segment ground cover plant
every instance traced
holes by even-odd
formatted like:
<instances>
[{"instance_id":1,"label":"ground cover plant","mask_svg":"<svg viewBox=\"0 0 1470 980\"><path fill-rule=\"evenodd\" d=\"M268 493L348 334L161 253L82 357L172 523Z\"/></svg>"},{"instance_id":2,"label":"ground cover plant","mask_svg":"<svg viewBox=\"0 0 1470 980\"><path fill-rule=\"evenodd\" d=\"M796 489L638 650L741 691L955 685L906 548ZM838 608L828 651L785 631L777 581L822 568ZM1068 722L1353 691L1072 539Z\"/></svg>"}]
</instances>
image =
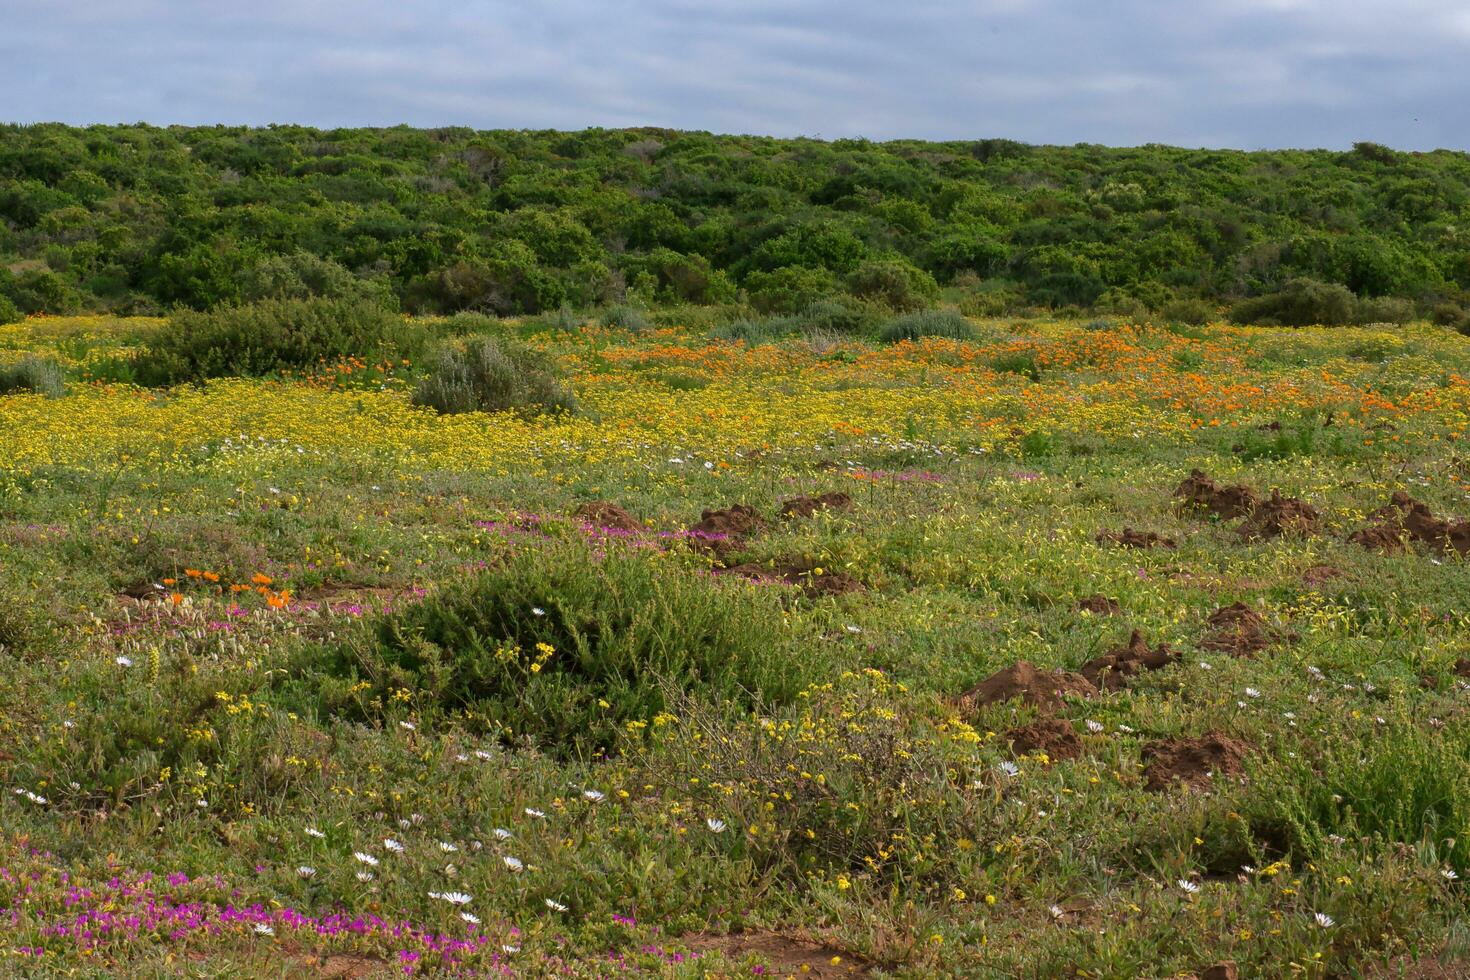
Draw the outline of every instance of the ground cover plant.
<instances>
[{"instance_id":1,"label":"ground cover plant","mask_svg":"<svg viewBox=\"0 0 1470 980\"><path fill-rule=\"evenodd\" d=\"M0 445L0 973L25 976L509 976L1440 977L1470 972L1464 877L1470 874L1470 380L1470 344L1451 323L1289 328L1142 318L996 320L883 308L870 297L710 315L624 306L588 316L328 319L281 275L269 309L342 341L314 358L283 342L250 363L208 353L231 321L31 316L1 327ZM422 394L436 376L493 347L495 392L553 391L560 397L444 406ZM880 266L853 281L932 297L923 278ZM144 367L166 350L198 351L201 368L154 378Z\"/></svg>"}]
</instances>

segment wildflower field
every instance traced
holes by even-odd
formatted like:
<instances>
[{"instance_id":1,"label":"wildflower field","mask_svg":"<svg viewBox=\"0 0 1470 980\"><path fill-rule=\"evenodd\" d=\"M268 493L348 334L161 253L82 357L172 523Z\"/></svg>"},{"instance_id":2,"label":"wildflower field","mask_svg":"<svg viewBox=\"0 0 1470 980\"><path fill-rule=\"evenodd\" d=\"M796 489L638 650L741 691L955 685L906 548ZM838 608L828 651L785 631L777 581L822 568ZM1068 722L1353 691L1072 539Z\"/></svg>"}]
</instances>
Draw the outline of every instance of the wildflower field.
<instances>
[{"instance_id":1,"label":"wildflower field","mask_svg":"<svg viewBox=\"0 0 1470 980\"><path fill-rule=\"evenodd\" d=\"M0 369L43 358L62 372L59 390L0 394L0 974L19 976L182 976L1446 977L1470 974L1465 882L1470 873L1470 340L1442 327L1301 329L973 320L974 338L876 342L820 333L762 343L716 339L700 327L497 322L559 369L576 411L440 413L413 403L418 360L366 351L295 372L144 389L122 370L163 320L41 317L0 327Z\"/></svg>"}]
</instances>

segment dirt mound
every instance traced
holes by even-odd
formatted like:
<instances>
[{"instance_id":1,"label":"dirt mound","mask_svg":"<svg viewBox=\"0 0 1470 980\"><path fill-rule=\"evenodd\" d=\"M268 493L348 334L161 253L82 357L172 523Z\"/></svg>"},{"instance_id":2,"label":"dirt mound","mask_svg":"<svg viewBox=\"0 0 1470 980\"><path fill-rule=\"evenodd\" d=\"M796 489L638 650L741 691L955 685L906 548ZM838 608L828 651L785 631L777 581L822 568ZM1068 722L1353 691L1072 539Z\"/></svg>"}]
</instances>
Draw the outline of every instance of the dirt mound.
<instances>
[{"instance_id":1,"label":"dirt mound","mask_svg":"<svg viewBox=\"0 0 1470 980\"><path fill-rule=\"evenodd\" d=\"M1232 961L1225 961L1206 968L1200 975L1200 980L1239 980L1240 975L1237 965Z\"/></svg>"},{"instance_id":2,"label":"dirt mound","mask_svg":"<svg viewBox=\"0 0 1470 980\"><path fill-rule=\"evenodd\" d=\"M1320 516L1313 506L1299 498L1282 496L1279 491L1273 489L1271 498L1258 504L1238 529L1238 533L1245 540L1274 538L1287 535L1294 536L1308 536L1318 533L1320 526Z\"/></svg>"},{"instance_id":3,"label":"dirt mound","mask_svg":"<svg viewBox=\"0 0 1470 980\"><path fill-rule=\"evenodd\" d=\"M814 978L863 977L870 975L871 964L859 956L842 952L815 942L762 931L753 931L726 935L700 934L682 937L682 942L696 953L719 953L732 960L755 956L767 962L773 974L782 977L795 975Z\"/></svg>"},{"instance_id":4,"label":"dirt mound","mask_svg":"<svg viewBox=\"0 0 1470 980\"><path fill-rule=\"evenodd\" d=\"M747 563L716 570L717 575L730 575L758 582L778 582L800 588L809 595L839 595L863 590L862 582L845 573L831 570L808 561L794 561L769 566L758 563Z\"/></svg>"},{"instance_id":5,"label":"dirt mound","mask_svg":"<svg viewBox=\"0 0 1470 980\"><path fill-rule=\"evenodd\" d=\"M1258 614L1243 603L1237 603L1218 609L1207 620L1208 632L1198 645L1202 649L1225 653L1235 656L1248 656L1258 652L1285 638Z\"/></svg>"},{"instance_id":6,"label":"dirt mound","mask_svg":"<svg viewBox=\"0 0 1470 980\"><path fill-rule=\"evenodd\" d=\"M725 509L702 511L700 520L687 529L691 546L699 550L707 551L721 558L725 555L740 548L748 536L766 527L765 519L753 508L739 503Z\"/></svg>"},{"instance_id":7,"label":"dirt mound","mask_svg":"<svg viewBox=\"0 0 1470 980\"><path fill-rule=\"evenodd\" d=\"M1352 534L1348 540L1371 549L1392 553L1406 550L1408 541L1420 543L1439 550L1470 554L1470 521L1455 522L1435 516L1425 504L1415 500L1405 492L1397 491L1391 496L1390 503L1373 514L1379 521Z\"/></svg>"},{"instance_id":8,"label":"dirt mound","mask_svg":"<svg viewBox=\"0 0 1470 980\"><path fill-rule=\"evenodd\" d=\"M1340 577L1343 573L1340 569L1327 565L1315 565L1305 570L1302 574L1302 580L1306 585L1314 587L1319 586L1334 578Z\"/></svg>"},{"instance_id":9,"label":"dirt mound","mask_svg":"<svg viewBox=\"0 0 1470 980\"><path fill-rule=\"evenodd\" d=\"M1092 683L1079 674L1058 670L1044 671L1025 661L1020 661L985 679L961 695L960 702L962 707L973 708L1016 699L1044 710L1056 710L1062 706L1062 696L1067 694L1088 697L1096 693L1096 689Z\"/></svg>"},{"instance_id":10,"label":"dirt mound","mask_svg":"<svg viewBox=\"0 0 1470 980\"><path fill-rule=\"evenodd\" d=\"M1238 776L1243 770L1243 760L1250 751L1250 745L1218 732L1209 732L1199 737L1156 740L1142 747L1147 789L1157 791L1168 789L1177 782L1194 789L1208 789L1215 778Z\"/></svg>"},{"instance_id":11,"label":"dirt mound","mask_svg":"<svg viewBox=\"0 0 1470 980\"><path fill-rule=\"evenodd\" d=\"M618 505L599 501L582 503L573 512L573 517L596 529L626 533L636 533L646 530L645 525L633 515Z\"/></svg>"},{"instance_id":12,"label":"dirt mound","mask_svg":"<svg viewBox=\"0 0 1470 980\"><path fill-rule=\"evenodd\" d=\"M1075 610L1089 612L1100 615L1113 615L1121 613L1121 607L1118 602L1099 593L1078 600L1074 605Z\"/></svg>"},{"instance_id":13,"label":"dirt mound","mask_svg":"<svg viewBox=\"0 0 1470 980\"><path fill-rule=\"evenodd\" d=\"M853 502L850 496L842 492L831 492L813 496L800 496L783 502L779 515L784 519L809 518L822 511L842 512L852 510Z\"/></svg>"},{"instance_id":14,"label":"dirt mound","mask_svg":"<svg viewBox=\"0 0 1470 980\"><path fill-rule=\"evenodd\" d=\"M1151 531L1147 532L1137 531L1130 527L1126 527L1120 532L1105 529L1099 532L1095 539L1098 544L1113 544L1128 548L1149 549L1159 547L1172 550L1177 546L1175 540Z\"/></svg>"},{"instance_id":15,"label":"dirt mound","mask_svg":"<svg viewBox=\"0 0 1470 980\"><path fill-rule=\"evenodd\" d=\"M1042 752L1052 761L1077 758L1082 752L1082 742L1069 722L1051 718L1042 718L1028 725L1012 729L1005 734L1017 756Z\"/></svg>"},{"instance_id":16,"label":"dirt mound","mask_svg":"<svg viewBox=\"0 0 1470 980\"><path fill-rule=\"evenodd\" d=\"M1179 656L1163 645L1150 649L1144 640L1140 631L1134 630L1127 644L1119 647L1088 662L1080 668L1080 673L1100 690L1118 690L1124 688L1130 676L1144 671L1160 669L1178 660Z\"/></svg>"},{"instance_id":17,"label":"dirt mound","mask_svg":"<svg viewBox=\"0 0 1470 980\"><path fill-rule=\"evenodd\" d=\"M1196 468L1175 490L1174 495L1178 500L1180 509L1213 514L1223 519L1234 519L1248 516L1259 505L1259 498L1251 488L1245 485L1220 487L1215 480Z\"/></svg>"}]
</instances>

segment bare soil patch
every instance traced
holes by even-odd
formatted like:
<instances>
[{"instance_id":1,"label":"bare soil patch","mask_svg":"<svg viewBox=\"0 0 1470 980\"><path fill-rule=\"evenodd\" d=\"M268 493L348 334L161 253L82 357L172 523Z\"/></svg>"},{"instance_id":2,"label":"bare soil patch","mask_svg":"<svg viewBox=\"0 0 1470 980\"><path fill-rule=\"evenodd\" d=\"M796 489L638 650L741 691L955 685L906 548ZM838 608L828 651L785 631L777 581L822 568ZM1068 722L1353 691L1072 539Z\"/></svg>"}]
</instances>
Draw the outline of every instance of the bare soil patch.
<instances>
[{"instance_id":1,"label":"bare soil patch","mask_svg":"<svg viewBox=\"0 0 1470 980\"><path fill-rule=\"evenodd\" d=\"M1062 707L1064 694L1087 698L1097 693L1095 686L1080 674L1059 670L1042 670L1026 661L1019 661L980 682L962 694L959 699L961 707L974 708L1016 699L1045 711L1053 711Z\"/></svg>"},{"instance_id":2,"label":"bare soil patch","mask_svg":"<svg viewBox=\"0 0 1470 980\"><path fill-rule=\"evenodd\" d=\"M1195 737L1158 740L1146 744L1141 751L1145 764L1146 788L1155 791L1167 790L1177 783L1193 789L1208 789L1216 778L1238 776L1243 770L1243 761L1251 748L1248 744L1218 732L1211 732Z\"/></svg>"},{"instance_id":3,"label":"bare soil patch","mask_svg":"<svg viewBox=\"0 0 1470 980\"><path fill-rule=\"evenodd\" d=\"M1198 645L1203 649L1224 653L1234 656L1250 656L1288 637L1276 630L1257 613L1243 603L1238 602L1215 611L1207 620L1208 632Z\"/></svg>"},{"instance_id":4,"label":"bare soil patch","mask_svg":"<svg viewBox=\"0 0 1470 980\"><path fill-rule=\"evenodd\" d=\"M1151 549L1157 547L1170 550L1177 548L1176 540L1151 531L1146 532L1137 530L1126 526L1122 531L1102 530L1097 534L1095 539L1098 544L1111 544L1126 548Z\"/></svg>"},{"instance_id":5,"label":"bare soil patch","mask_svg":"<svg viewBox=\"0 0 1470 980\"><path fill-rule=\"evenodd\" d=\"M813 496L800 496L783 502L779 515L784 519L809 518L822 511L843 512L853 509L853 501L848 494L841 492L831 492Z\"/></svg>"},{"instance_id":6,"label":"bare soil patch","mask_svg":"<svg viewBox=\"0 0 1470 980\"><path fill-rule=\"evenodd\" d=\"M1260 504L1256 492L1244 484L1221 487L1213 478L1196 468L1175 490L1174 496L1178 501L1181 510L1212 514L1223 519L1234 519L1248 516Z\"/></svg>"},{"instance_id":7,"label":"bare soil patch","mask_svg":"<svg viewBox=\"0 0 1470 980\"><path fill-rule=\"evenodd\" d=\"M627 533L638 533L646 530L645 525L633 515L619 505L600 501L594 501L581 504L573 512L573 517L596 529Z\"/></svg>"},{"instance_id":8,"label":"bare soil patch","mask_svg":"<svg viewBox=\"0 0 1470 980\"><path fill-rule=\"evenodd\" d=\"M724 509L702 511L700 520L687 529L691 546L697 549L706 551L720 558L742 547L749 536L758 532L766 527L766 520L753 508L739 503Z\"/></svg>"},{"instance_id":9,"label":"bare soil patch","mask_svg":"<svg viewBox=\"0 0 1470 980\"><path fill-rule=\"evenodd\" d=\"M1237 530L1243 540L1271 539L1284 536L1304 537L1317 534L1320 529L1320 515L1311 504L1299 498L1282 496L1278 490L1273 490L1271 498L1258 504Z\"/></svg>"},{"instance_id":10,"label":"bare soil patch","mask_svg":"<svg viewBox=\"0 0 1470 980\"><path fill-rule=\"evenodd\" d=\"M1416 500L1403 491L1396 491L1391 497L1390 502L1373 514L1377 522L1352 534L1348 540L1373 550L1394 553L1406 550L1409 542L1419 543L1436 550L1457 552L1462 555L1470 554L1470 520L1457 522L1435 516L1426 504Z\"/></svg>"},{"instance_id":11,"label":"bare soil patch","mask_svg":"<svg viewBox=\"0 0 1470 980\"><path fill-rule=\"evenodd\" d=\"M1080 599L1073 606L1078 611L1085 611L1100 615L1115 615L1121 613L1121 605L1116 601L1100 593Z\"/></svg>"},{"instance_id":12,"label":"bare soil patch","mask_svg":"<svg viewBox=\"0 0 1470 980\"><path fill-rule=\"evenodd\" d=\"M1022 755L1043 752L1052 760L1075 759L1082 753L1082 742L1070 723L1060 719L1042 718L1028 725L1015 728L1007 732L1005 737L1009 740L1015 754Z\"/></svg>"},{"instance_id":13,"label":"bare soil patch","mask_svg":"<svg viewBox=\"0 0 1470 980\"><path fill-rule=\"evenodd\" d=\"M847 573L832 571L806 560L779 562L773 566L756 563L746 563L716 570L715 575L741 577L752 581L782 583L800 588L809 595L837 595L860 591L864 588L861 582Z\"/></svg>"},{"instance_id":14,"label":"bare soil patch","mask_svg":"<svg viewBox=\"0 0 1470 980\"><path fill-rule=\"evenodd\" d=\"M1081 674L1100 690L1113 691L1126 687L1128 679L1134 675L1146 671L1157 670L1177 661L1180 657L1163 644L1150 649L1140 631L1134 629L1128 642L1084 664L1080 670Z\"/></svg>"}]
</instances>

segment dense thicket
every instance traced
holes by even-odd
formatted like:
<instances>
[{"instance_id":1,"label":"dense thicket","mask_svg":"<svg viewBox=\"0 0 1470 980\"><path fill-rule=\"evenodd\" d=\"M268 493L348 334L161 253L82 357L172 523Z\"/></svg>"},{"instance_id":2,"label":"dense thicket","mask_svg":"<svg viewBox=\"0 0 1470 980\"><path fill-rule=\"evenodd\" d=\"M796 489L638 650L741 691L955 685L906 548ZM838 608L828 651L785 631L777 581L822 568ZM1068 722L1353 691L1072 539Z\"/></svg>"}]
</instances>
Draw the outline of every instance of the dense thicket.
<instances>
[{"instance_id":1,"label":"dense thicket","mask_svg":"<svg viewBox=\"0 0 1470 980\"><path fill-rule=\"evenodd\" d=\"M1470 155L1450 152L1408 154L1365 143L1350 151L1243 152L1168 148L1035 147L1004 140L935 143L795 140L644 129L555 132L391 129L68 127L0 126L0 316L97 308L136 312L322 295L394 305L413 312L533 312L567 305L746 302L764 313L792 313L833 294L850 294L903 311L930 304L944 286L968 313L1002 312L1024 306L1076 306L1123 312L1198 308L1270 294L1299 279L1341 285L1358 296L1409 298L1423 311L1470 298Z\"/></svg>"}]
</instances>

